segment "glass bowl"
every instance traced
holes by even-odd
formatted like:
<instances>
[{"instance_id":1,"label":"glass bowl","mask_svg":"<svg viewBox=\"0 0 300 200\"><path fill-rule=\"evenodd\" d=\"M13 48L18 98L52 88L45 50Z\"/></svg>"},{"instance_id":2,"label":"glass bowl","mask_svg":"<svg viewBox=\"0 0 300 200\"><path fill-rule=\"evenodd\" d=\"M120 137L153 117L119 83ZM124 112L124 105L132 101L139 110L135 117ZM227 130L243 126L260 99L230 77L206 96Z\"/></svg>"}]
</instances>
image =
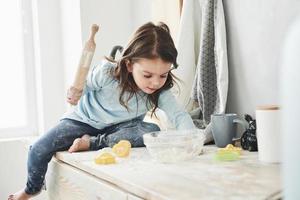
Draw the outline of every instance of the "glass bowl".
<instances>
[{"instance_id":1,"label":"glass bowl","mask_svg":"<svg viewBox=\"0 0 300 200\"><path fill-rule=\"evenodd\" d=\"M194 158L199 155L202 151L203 145L205 138L202 130L198 129L194 129L192 130L176 130L160 131L148 133L143 135L144 143L149 153L154 160L164 163L172 163L176 162L189 160Z\"/></svg>"}]
</instances>

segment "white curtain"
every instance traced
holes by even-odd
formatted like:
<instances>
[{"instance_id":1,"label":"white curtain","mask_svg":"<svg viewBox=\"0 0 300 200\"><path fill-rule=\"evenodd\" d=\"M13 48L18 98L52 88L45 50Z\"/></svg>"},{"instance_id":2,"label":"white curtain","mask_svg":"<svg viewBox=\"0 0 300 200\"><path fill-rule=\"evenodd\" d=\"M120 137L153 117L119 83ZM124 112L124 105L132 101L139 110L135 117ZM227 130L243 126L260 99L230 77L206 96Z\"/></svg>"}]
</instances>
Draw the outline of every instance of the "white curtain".
<instances>
[{"instance_id":1,"label":"white curtain","mask_svg":"<svg viewBox=\"0 0 300 200\"><path fill-rule=\"evenodd\" d=\"M216 113L224 113L226 107L228 84L228 70L227 55L226 36L225 21L222 0L185 0L183 3L182 13L178 35L177 48L179 53L178 58L179 67L175 71L175 75L183 81L181 85L181 90L178 96L178 100L190 110L193 110L194 119L199 122L199 128L204 128L208 126L210 122L210 115Z\"/></svg>"}]
</instances>

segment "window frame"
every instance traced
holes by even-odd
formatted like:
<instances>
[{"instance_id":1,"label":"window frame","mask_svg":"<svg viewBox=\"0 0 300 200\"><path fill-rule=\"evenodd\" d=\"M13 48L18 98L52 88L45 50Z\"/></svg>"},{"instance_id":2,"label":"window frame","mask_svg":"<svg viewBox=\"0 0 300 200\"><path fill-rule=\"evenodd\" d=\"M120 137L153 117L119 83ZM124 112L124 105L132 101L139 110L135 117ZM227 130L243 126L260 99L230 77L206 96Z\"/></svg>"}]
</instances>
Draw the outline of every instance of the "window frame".
<instances>
[{"instance_id":1,"label":"window frame","mask_svg":"<svg viewBox=\"0 0 300 200\"><path fill-rule=\"evenodd\" d=\"M20 126L5 128L0 128L0 138L8 138L28 136L32 136L37 135L38 126L37 115L36 81L35 66L34 40L33 27L32 4L32 0L19 0L20 4L23 30L22 35L23 39L24 61L25 88L26 108L26 114L27 122L25 126Z\"/></svg>"}]
</instances>

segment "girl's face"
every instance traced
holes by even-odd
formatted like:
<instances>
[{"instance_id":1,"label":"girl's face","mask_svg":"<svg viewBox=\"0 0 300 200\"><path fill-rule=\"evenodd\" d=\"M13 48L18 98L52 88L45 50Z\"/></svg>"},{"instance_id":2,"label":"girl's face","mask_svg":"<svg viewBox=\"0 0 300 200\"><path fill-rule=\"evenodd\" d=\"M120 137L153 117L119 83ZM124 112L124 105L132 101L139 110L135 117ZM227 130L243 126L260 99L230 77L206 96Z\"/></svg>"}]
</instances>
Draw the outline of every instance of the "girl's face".
<instances>
[{"instance_id":1,"label":"girl's face","mask_svg":"<svg viewBox=\"0 0 300 200\"><path fill-rule=\"evenodd\" d=\"M159 58L155 58L157 59L141 59L136 62L132 64L128 64L127 67L128 71L132 73L133 78L137 86L144 92L148 94L151 94L162 87L165 83L167 79L168 74L171 68L172 63L166 62Z\"/></svg>"}]
</instances>

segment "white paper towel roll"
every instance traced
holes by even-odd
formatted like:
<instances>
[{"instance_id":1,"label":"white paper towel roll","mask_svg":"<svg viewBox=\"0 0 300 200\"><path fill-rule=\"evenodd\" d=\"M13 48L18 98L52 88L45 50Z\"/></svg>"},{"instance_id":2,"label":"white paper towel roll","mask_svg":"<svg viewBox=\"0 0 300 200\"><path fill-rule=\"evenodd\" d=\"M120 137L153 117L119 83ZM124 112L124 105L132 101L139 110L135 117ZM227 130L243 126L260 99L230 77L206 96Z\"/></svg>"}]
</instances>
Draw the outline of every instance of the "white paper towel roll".
<instances>
[{"instance_id":1,"label":"white paper towel roll","mask_svg":"<svg viewBox=\"0 0 300 200\"><path fill-rule=\"evenodd\" d=\"M280 117L279 113L280 111L278 106L259 106L256 111L257 136L258 148L258 152L259 160L264 162L277 163L281 161L281 157L280 126L280 120L279 122Z\"/></svg>"}]
</instances>

